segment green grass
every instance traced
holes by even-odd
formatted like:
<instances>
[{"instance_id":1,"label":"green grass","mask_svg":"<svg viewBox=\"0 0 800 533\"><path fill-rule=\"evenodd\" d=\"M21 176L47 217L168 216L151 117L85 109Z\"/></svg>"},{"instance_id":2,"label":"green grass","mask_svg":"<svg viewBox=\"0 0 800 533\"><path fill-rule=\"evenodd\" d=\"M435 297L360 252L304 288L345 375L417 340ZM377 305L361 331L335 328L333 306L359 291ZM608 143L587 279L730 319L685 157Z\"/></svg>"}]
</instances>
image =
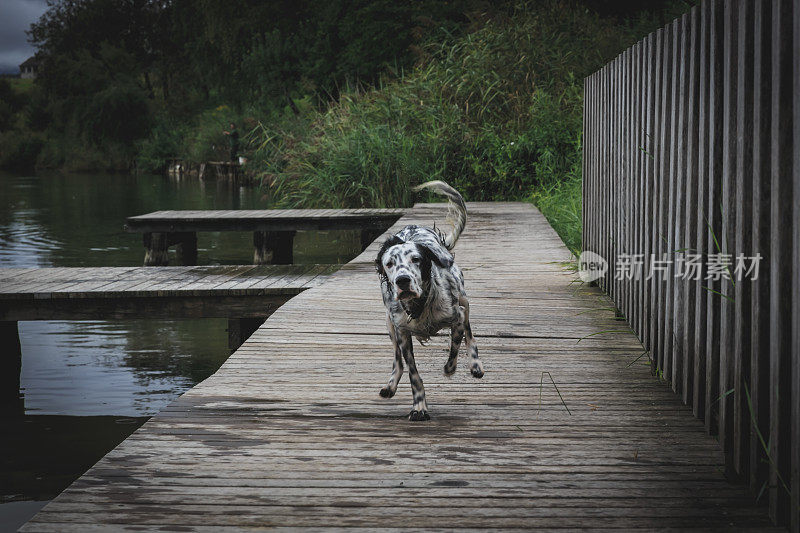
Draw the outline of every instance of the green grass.
<instances>
[{"instance_id":1,"label":"green grass","mask_svg":"<svg viewBox=\"0 0 800 533\"><path fill-rule=\"evenodd\" d=\"M16 94L20 96L24 96L28 94L33 88L34 79L10 78L5 78L9 83L9 84Z\"/></svg>"},{"instance_id":2,"label":"green grass","mask_svg":"<svg viewBox=\"0 0 800 533\"><path fill-rule=\"evenodd\" d=\"M567 247L577 256L580 252L582 241L582 186L580 176L573 173L567 176L564 180L553 185L545 186L535 189L532 195L532 200L562 239Z\"/></svg>"}]
</instances>

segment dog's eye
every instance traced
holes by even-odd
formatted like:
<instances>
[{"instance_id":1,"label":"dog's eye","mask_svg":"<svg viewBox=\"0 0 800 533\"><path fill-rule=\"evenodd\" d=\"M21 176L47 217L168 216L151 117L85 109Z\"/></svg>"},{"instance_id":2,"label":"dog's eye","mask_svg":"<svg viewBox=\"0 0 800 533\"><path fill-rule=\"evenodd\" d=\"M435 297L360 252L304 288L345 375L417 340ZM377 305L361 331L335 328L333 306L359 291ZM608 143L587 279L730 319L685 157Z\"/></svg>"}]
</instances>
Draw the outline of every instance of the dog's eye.
<instances>
[{"instance_id":1,"label":"dog's eye","mask_svg":"<svg viewBox=\"0 0 800 533\"><path fill-rule=\"evenodd\" d=\"M413 263L419 263L420 261L420 257L412 257L412 259L411 259Z\"/></svg>"},{"instance_id":2,"label":"dog's eye","mask_svg":"<svg viewBox=\"0 0 800 533\"><path fill-rule=\"evenodd\" d=\"M394 262L392 261L388 261L390 262L387 262L386 266L389 268L393 268L394 264Z\"/></svg>"}]
</instances>

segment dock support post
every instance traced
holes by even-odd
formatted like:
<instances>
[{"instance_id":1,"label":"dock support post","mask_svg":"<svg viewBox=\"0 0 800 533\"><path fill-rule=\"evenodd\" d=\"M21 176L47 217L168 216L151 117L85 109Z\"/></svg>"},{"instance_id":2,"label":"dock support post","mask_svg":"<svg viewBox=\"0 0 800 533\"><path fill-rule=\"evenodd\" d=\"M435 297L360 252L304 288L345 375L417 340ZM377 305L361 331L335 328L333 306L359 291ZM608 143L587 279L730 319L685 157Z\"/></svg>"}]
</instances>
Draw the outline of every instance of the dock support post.
<instances>
[{"instance_id":1,"label":"dock support post","mask_svg":"<svg viewBox=\"0 0 800 533\"><path fill-rule=\"evenodd\" d=\"M197 232L180 232L171 234L167 244L176 243L177 262L181 265L186 266L193 266L197 264Z\"/></svg>"},{"instance_id":2,"label":"dock support post","mask_svg":"<svg viewBox=\"0 0 800 533\"><path fill-rule=\"evenodd\" d=\"M167 233L143 233L143 242L145 250L144 266L166 266L168 263L168 248L169 246Z\"/></svg>"},{"instance_id":3,"label":"dock support post","mask_svg":"<svg viewBox=\"0 0 800 533\"><path fill-rule=\"evenodd\" d=\"M362 251L366 249L374 240L385 232L382 230L372 228L370 229L361 229L361 247Z\"/></svg>"},{"instance_id":4,"label":"dock support post","mask_svg":"<svg viewBox=\"0 0 800 533\"><path fill-rule=\"evenodd\" d=\"M262 325L266 319L264 318L233 318L228 320L228 342L231 353L235 351Z\"/></svg>"},{"instance_id":5,"label":"dock support post","mask_svg":"<svg viewBox=\"0 0 800 533\"><path fill-rule=\"evenodd\" d=\"M20 397L19 391L20 387L20 376L22 360L21 347L18 330L18 321L0 321L0 344L3 354L0 358L0 404L4 407L10 406L18 402Z\"/></svg>"},{"instance_id":6,"label":"dock support post","mask_svg":"<svg viewBox=\"0 0 800 533\"><path fill-rule=\"evenodd\" d=\"M256 231L253 238L254 248L254 264L293 264L293 242L296 231L286 231L268 232Z\"/></svg>"}]
</instances>

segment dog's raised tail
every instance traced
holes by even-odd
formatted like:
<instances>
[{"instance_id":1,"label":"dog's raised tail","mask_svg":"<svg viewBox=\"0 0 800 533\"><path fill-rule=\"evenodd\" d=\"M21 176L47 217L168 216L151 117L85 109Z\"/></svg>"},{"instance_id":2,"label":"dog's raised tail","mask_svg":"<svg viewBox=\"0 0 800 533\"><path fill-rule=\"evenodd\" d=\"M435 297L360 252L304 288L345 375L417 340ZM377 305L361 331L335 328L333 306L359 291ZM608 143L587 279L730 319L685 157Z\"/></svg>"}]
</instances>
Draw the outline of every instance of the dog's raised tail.
<instances>
[{"instance_id":1,"label":"dog's raised tail","mask_svg":"<svg viewBox=\"0 0 800 533\"><path fill-rule=\"evenodd\" d=\"M467 211L464 199L458 191L446 183L438 180L423 183L413 188L414 191L420 191L424 189L428 189L449 199L449 207L446 221L452 225L452 231L443 236L445 245L448 250L452 250L465 227L467 218Z\"/></svg>"}]
</instances>

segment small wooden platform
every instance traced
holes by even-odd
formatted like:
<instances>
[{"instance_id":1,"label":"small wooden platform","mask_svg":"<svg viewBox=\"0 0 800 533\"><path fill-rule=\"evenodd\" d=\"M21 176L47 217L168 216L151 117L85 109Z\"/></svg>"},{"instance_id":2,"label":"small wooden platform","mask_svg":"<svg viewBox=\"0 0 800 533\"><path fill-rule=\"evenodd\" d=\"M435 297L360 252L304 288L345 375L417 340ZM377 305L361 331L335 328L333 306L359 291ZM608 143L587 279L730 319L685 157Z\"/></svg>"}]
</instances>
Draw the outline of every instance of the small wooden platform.
<instances>
[{"instance_id":1,"label":"small wooden platform","mask_svg":"<svg viewBox=\"0 0 800 533\"><path fill-rule=\"evenodd\" d=\"M18 333L18 321L41 320L104 320L142 318L228 318L229 347L234 350L259 327L268 316L292 297L323 282L340 265L263 265L251 266L55 268L10 268L0 269L0 371L0 398L17 398L22 355Z\"/></svg>"},{"instance_id":2,"label":"small wooden platform","mask_svg":"<svg viewBox=\"0 0 800 533\"><path fill-rule=\"evenodd\" d=\"M162 211L126 218L125 231L142 233L146 250L145 266L167 265L167 248L178 245L179 260L184 264L193 264L197 258L197 232L220 231L250 231L254 233L254 263L291 264L293 259L292 254L293 237L296 231L345 230L360 230L364 248L403 214L403 209L289 209L285 210L177 211Z\"/></svg>"},{"instance_id":3,"label":"small wooden platform","mask_svg":"<svg viewBox=\"0 0 800 533\"><path fill-rule=\"evenodd\" d=\"M456 248L456 259L463 269L471 304L471 319L486 370L483 380L472 379L464 360L452 378L442 376L449 336L435 336L425 348L415 343L416 360L426 387L432 421L408 422L412 394L406 376L391 401L377 396L389 375L393 358L373 262L378 242L320 286L304 292L275 312L212 377L187 392L125 440L24 526L26 532L134 530L227 531L274 528L446 530L533 529L651 530L666 529L767 530L770 522L748 493L723 478L724 460L717 443L668 386L653 377L639 341L615 316L612 304L598 289L580 285L565 267L569 253L541 215L528 204L470 204L467 228ZM419 205L396 223L442 224L444 208Z\"/></svg>"},{"instance_id":4,"label":"small wooden platform","mask_svg":"<svg viewBox=\"0 0 800 533\"><path fill-rule=\"evenodd\" d=\"M267 316L267 308L274 308L303 291L322 283L340 265L263 265L251 266L153 267L46 268L0 269L0 321L39 320L68 320L146 317L159 318L248 317Z\"/></svg>"}]
</instances>

